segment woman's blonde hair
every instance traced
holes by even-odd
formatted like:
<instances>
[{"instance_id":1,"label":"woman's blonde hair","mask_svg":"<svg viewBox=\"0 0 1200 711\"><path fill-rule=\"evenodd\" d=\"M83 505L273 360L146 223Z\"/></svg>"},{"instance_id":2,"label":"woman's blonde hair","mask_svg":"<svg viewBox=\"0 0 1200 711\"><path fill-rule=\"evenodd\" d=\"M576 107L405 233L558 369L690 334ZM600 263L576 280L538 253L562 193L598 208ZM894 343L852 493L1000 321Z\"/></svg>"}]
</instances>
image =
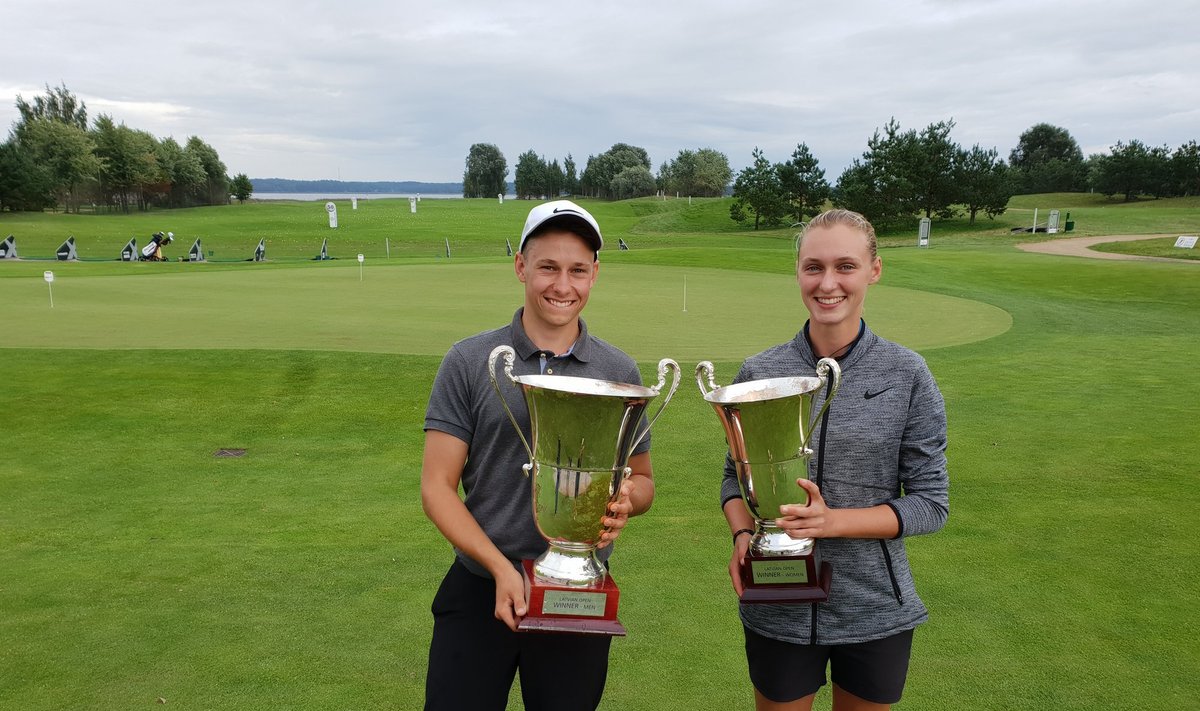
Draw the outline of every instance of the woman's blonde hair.
<instances>
[{"instance_id":1,"label":"woman's blonde hair","mask_svg":"<svg viewBox=\"0 0 1200 711\"><path fill-rule=\"evenodd\" d=\"M804 226L798 237L796 244L797 257L804 238L811 229L818 228L829 228L841 225L863 232L867 238L869 253L873 261L877 256L877 241L875 231L870 222L861 214L850 210L842 209L831 209L816 216Z\"/></svg>"}]
</instances>

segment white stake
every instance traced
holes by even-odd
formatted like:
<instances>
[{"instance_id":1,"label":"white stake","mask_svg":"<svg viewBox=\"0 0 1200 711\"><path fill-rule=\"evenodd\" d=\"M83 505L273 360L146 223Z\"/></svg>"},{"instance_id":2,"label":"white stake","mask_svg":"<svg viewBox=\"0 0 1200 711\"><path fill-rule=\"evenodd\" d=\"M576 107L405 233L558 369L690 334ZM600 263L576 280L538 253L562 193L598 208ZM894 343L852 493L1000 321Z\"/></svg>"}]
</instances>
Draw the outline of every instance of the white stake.
<instances>
[{"instance_id":1,"label":"white stake","mask_svg":"<svg viewBox=\"0 0 1200 711\"><path fill-rule=\"evenodd\" d=\"M363 254L359 253L357 256L357 259L360 266L360 283L363 279L363 264L365 259Z\"/></svg>"},{"instance_id":2,"label":"white stake","mask_svg":"<svg viewBox=\"0 0 1200 711\"><path fill-rule=\"evenodd\" d=\"M54 273L51 271L44 271L44 278L48 285L49 293L50 308L54 307L53 301L52 288L52 284L54 280Z\"/></svg>"},{"instance_id":3,"label":"white stake","mask_svg":"<svg viewBox=\"0 0 1200 711\"><path fill-rule=\"evenodd\" d=\"M389 260L390 258L390 238L385 238L385 243L386 255Z\"/></svg>"},{"instance_id":4,"label":"white stake","mask_svg":"<svg viewBox=\"0 0 1200 711\"><path fill-rule=\"evenodd\" d=\"M686 313L687 311L687 289L686 276L685 274L683 285L683 312Z\"/></svg>"}]
</instances>

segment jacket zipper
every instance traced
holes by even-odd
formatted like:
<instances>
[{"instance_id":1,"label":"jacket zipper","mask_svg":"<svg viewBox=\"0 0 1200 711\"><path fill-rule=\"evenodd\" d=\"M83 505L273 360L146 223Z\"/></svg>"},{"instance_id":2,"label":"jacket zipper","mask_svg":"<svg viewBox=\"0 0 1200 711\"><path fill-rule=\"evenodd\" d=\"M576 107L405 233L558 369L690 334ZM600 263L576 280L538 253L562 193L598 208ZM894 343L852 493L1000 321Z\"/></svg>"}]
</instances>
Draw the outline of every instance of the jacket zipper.
<instances>
[{"instance_id":1,"label":"jacket zipper","mask_svg":"<svg viewBox=\"0 0 1200 711\"><path fill-rule=\"evenodd\" d=\"M823 465L826 439L825 435L832 406L825 410L821 420L821 432L818 444L817 470L814 484L815 482L820 489L823 479ZM815 646L817 642L817 630L818 608L820 603L815 602L811 604L810 644ZM832 378L827 384L826 398L829 397L832 387Z\"/></svg>"},{"instance_id":2,"label":"jacket zipper","mask_svg":"<svg viewBox=\"0 0 1200 711\"><path fill-rule=\"evenodd\" d=\"M885 540L880 539L879 543L884 559L886 568L895 598L900 605L904 605L904 599L894 571L892 559ZM821 434L818 444L818 451L817 470L815 483L820 487L822 482L825 447L825 437L831 406L823 415L821 425ZM817 604L813 603L813 607L810 643L816 645ZM827 398L833 383L828 383L826 393Z\"/></svg>"},{"instance_id":3,"label":"jacket zipper","mask_svg":"<svg viewBox=\"0 0 1200 711\"><path fill-rule=\"evenodd\" d=\"M879 538L879 542L883 555L888 575L893 589L894 595L898 603L903 605L904 601L902 593L893 569L892 559L885 540Z\"/></svg>"}]
</instances>

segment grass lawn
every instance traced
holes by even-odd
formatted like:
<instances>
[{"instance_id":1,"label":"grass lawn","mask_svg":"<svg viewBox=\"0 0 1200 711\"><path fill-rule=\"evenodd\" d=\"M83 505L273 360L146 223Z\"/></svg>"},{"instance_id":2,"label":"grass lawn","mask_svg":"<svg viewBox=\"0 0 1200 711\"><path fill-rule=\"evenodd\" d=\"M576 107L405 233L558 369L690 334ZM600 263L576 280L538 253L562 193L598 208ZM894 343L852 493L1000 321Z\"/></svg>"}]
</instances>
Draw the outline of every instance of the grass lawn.
<instances>
[{"instance_id":1,"label":"grass lawn","mask_svg":"<svg viewBox=\"0 0 1200 711\"><path fill-rule=\"evenodd\" d=\"M179 237L168 254L184 255L194 233L216 254L210 264L0 262L0 424L7 436L0 481L0 709L81 709L170 708L419 709L431 623L428 607L452 552L420 510L418 480L424 406L441 355L452 341L506 321L521 299L502 240L520 229L528 203L425 199L414 217L403 200L340 205L336 262L308 262L328 230L321 204L263 204L126 216L0 215L0 232L16 234L22 256L49 256L67 232L78 237L81 255L116 255L130 235L172 228ZM1122 206L1068 195L1024 197L996 221L934 223L932 249L907 248L916 232L883 235L884 278L868 300L867 319L874 329L924 354L946 396L950 426L951 516L945 531L908 542L917 583L932 619L918 631L906 697L897 709L1175 709L1193 706L1200 677L1200 546L1192 533L1200 500L1194 355L1200 352L1200 283L1191 264L1081 260L1020 252L1008 230L1038 210L1070 209L1079 234L1182 233L1197 205L1159 201ZM730 546L716 498L724 446L717 420L688 378L654 431L657 503L624 532L613 560L628 637L615 641L604 708L660 710L751 707L736 606L725 572ZM700 358L717 361L718 380L729 381L742 357L792 336L805 317L791 271L791 230L754 234L730 228L727 202L695 201L591 203L610 243L623 236L634 249L607 252L586 316L593 331L634 354L648 380L659 357L675 357L688 374ZM267 235L269 263L218 262L219 257L250 252ZM44 269L55 270L54 309L49 308ZM220 448L245 448L244 458L214 458ZM353 254L371 249L360 280ZM437 249L447 235L455 251L448 261Z\"/></svg>"},{"instance_id":2,"label":"grass lawn","mask_svg":"<svg viewBox=\"0 0 1200 711\"><path fill-rule=\"evenodd\" d=\"M293 269L190 270L122 277L88 275L93 264L64 264L51 288L41 279L41 264L29 278L0 279L0 299L24 313L39 315L3 336L4 345L40 348L202 349L229 348L341 350L440 356L461 337L505 323L522 301L510 262L495 259L489 263L382 265L359 269L357 264ZM748 347L760 350L793 335L800 298L791 276L709 268L679 268L619 262L602 266L602 287L594 292L585 317L598 334L615 334L636 359L656 362L658 358L740 360ZM987 338L1009 329L1011 320L1005 311L979 302L900 287L880 286L871 294L871 308L886 333L909 338L917 347L940 346ZM471 289L450 288L453 283L471 283ZM157 264L126 265L153 271ZM54 309L48 306L53 287Z\"/></svg>"},{"instance_id":3,"label":"grass lawn","mask_svg":"<svg viewBox=\"0 0 1200 711\"><path fill-rule=\"evenodd\" d=\"M1174 247L1178 237L1168 237L1164 238L1140 240L1133 241L1104 243L1092 246L1091 249L1104 252L1192 260L1200 259L1200 251L1194 248L1184 248Z\"/></svg>"}]
</instances>

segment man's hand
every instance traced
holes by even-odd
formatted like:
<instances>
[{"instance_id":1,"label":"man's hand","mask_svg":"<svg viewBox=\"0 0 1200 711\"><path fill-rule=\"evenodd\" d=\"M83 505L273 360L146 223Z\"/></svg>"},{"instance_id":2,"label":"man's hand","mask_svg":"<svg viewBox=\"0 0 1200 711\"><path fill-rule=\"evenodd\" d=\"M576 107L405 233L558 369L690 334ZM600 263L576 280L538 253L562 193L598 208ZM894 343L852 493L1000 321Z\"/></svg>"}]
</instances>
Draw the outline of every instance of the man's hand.
<instances>
[{"instance_id":1,"label":"man's hand","mask_svg":"<svg viewBox=\"0 0 1200 711\"><path fill-rule=\"evenodd\" d=\"M495 617L505 623L511 630L516 631L518 625L527 612L526 605L526 586L524 576L510 565L499 570L499 575L494 574L498 571L493 571L496 585L496 596Z\"/></svg>"},{"instance_id":2,"label":"man's hand","mask_svg":"<svg viewBox=\"0 0 1200 711\"><path fill-rule=\"evenodd\" d=\"M620 534L634 509L631 497L633 490L633 483L630 477L626 477L620 487L617 499L608 505L608 515L603 518L601 522L605 528L601 532L597 548L603 548L611 544Z\"/></svg>"}]
</instances>

